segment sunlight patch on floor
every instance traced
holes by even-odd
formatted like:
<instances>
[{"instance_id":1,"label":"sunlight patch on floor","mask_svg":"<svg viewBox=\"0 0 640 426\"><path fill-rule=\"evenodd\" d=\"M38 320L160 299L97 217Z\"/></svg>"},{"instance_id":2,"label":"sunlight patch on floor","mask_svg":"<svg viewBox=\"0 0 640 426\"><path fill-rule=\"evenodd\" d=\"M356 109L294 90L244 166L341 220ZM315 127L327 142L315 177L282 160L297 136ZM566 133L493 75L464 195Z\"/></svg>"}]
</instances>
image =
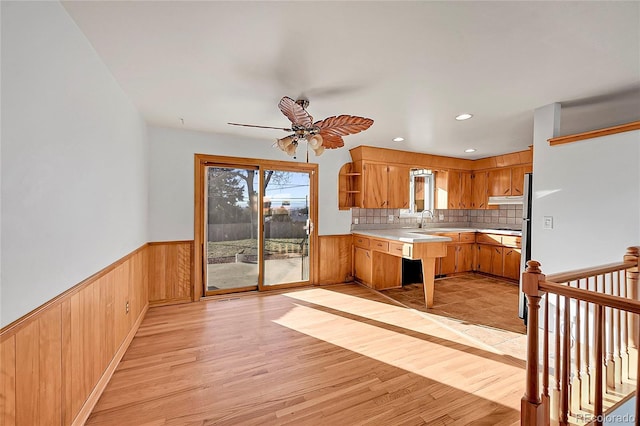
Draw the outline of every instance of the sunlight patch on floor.
<instances>
[{"instance_id":1,"label":"sunlight patch on floor","mask_svg":"<svg viewBox=\"0 0 640 426\"><path fill-rule=\"evenodd\" d=\"M280 325L379 361L452 387L519 410L521 395L505 394L504 389L512 389L512 386L505 386L506 381L524 382L524 373L523 369L490 358L461 351L456 342L450 340L444 344L414 337L309 307L297 305L274 322ZM440 338L456 338L455 334L443 333ZM406 356L398 357L399 349ZM346 296L343 302L351 298ZM358 310L352 306L351 311Z\"/></svg>"},{"instance_id":2,"label":"sunlight patch on floor","mask_svg":"<svg viewBox=\"0 0 640 426\"><path fill-rule=\"evenodd\" d=\"M394 326L440 338L451 339L455 334L456 341L473 346L498 354L504 353L495 348L479 341L470 339L466 334L430 318L425 313L393 304L380 302L325 289L316 288L306 290L284 293L284 296L306 302L311 303Z\"/></svg>"}]
</instances>

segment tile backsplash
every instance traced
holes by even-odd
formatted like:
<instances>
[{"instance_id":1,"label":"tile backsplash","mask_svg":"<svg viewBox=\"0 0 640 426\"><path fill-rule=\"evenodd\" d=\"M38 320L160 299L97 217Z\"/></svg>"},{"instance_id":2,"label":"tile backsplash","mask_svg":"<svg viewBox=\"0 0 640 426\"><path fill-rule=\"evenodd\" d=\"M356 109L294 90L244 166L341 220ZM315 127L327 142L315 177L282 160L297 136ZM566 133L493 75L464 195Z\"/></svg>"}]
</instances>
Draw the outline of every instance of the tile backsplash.
<instances>
[{"instance_id":1,"label":"tile backsplash","mask_svg":"<svg viewBox=\"0 0 640 426\"><path fill-rule=\"evenodd\" d=\"M521 229L522 221L522 205L501 205L495 210L434 210L432 219L425 216L425 227L468 227L479 228L483 227ZM385 227L416 226L421 218L413 217L400 218L400 209L370 209L352 208L352 227L361 229L366 228ZM393 215L393 221L388 220Z\"/></svg>"}]
</instances>

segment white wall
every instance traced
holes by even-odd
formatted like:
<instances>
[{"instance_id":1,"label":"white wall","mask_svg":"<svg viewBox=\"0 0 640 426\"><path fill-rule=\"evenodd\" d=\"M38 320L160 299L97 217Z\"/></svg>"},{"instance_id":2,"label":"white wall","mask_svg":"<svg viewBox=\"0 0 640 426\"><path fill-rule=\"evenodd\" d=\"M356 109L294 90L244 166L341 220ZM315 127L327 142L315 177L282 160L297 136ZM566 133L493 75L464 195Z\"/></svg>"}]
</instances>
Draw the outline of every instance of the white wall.
<instances>
[{"instance_id":1,"label":"white wall","mask_svg":"<svg viewBox=\"0 0 640 426\"><path fill-rule=\"evenodd\" d=\"M2 93L1 222L1 325L8 324L147 242L147 158L146 127L139 113L117 84L86 39L58 2L2 2L1 32Z\"/></svg>"},{"instance_id":2,"label":"white wall","mask_svg":"<svg viewBox=\"0 0 640 426\"><path fill-rule=\"evenodd\" d=\"M298 159L294 160L273 146L273 140L243 138L234 136L149 126L147 131L149 139L150 159L149 237L151 241L189 240L194 238L194 153L287 161L306 161L302 144L298 149ZM310 154L309 161L319 164L319 235L326 235L350 233L351 211L339 211L337 207L337 178L340 167L345 163L351 161L348 148L328 150L320 157Z\"/></svg>"},{"instance_id":3,"label":"white wall","mask_svg":"<svg viewBox=\"0 0 640 426\"><path fill-rule=\"evenodd\" d=\"M629 132L556 146L549 146L547 139L553 137L559 128L560 110L558 103L537 109L534 118L534 193L532 221L532 258L541 262L543 273L551 273L613 262L621 261L626 247L640 245L640 131ZM543 229L544 216L553 216L553 229Z\"/></svg>"}]
</instances>

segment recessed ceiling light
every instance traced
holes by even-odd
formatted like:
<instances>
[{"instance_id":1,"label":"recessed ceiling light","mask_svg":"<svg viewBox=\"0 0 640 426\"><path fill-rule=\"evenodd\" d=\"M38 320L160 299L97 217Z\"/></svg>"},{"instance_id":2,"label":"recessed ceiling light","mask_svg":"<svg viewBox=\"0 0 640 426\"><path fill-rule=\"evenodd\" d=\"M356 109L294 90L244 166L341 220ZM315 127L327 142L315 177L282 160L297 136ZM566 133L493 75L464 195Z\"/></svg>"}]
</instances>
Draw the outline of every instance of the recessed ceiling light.
<instances>
[{"instance_id":1,"label":"recessed ceiling light","mask_svg":"<svg viewBox=\"0 0 640 426\"><path fill-rule=\"evenodd\" d=\"M467 150L466 148L464 152L467 153L471 153L476 151L476 149L472 148L468 148Z\"/></svg>"},{"instance_id":2,"label":"recessed ceiling light","mask_svg":"<svg viewBox=\"0 0 640 426\"><path fill-rule=\"evenodd\" d=\"M396 142L400 142L404 141L404 138L402 137L397 137L393 138L393 141Z\"/></svg>"},{"instance_id":3,"label":"recessed ceiling light","mask_svg":"<svg viewBox=\"0 0 640 426\"><path fill-rule=\"evenodd\" d=\"M461 121L469 119L473 117L473 115L468 113L464 113L455 117L456 120Z\"/></svg>"}]
</instances>

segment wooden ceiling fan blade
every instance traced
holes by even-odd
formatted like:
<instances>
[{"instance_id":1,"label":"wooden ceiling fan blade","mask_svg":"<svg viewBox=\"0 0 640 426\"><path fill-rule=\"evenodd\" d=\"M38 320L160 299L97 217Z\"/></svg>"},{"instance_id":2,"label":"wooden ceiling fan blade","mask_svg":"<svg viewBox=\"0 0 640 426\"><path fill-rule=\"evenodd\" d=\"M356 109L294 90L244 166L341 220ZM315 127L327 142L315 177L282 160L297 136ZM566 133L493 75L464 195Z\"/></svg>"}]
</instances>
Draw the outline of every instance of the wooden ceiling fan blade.
<instances>
[{"instance_id":1,"label":"wooden ceiling fan blade","mask_svg":"<svg viewBox=\"0 0 640 426\"><path fill-rule=\"evenodd\" d=\"M321 133L325 138L325 134L329 135L342 136L358 133L367 129L373 124L373 120L368 118L348 115L342 115L338 116L332 116L314 123L314 126L321 129Z\"/></svg>"},{"instance_id":2,"label":"wooden ceiling fan blade","mask_svg":"<svg viewBox=\"0 0 640 426\"><path fill-rule=\"evenodd\" d=\"M294 130L287 128L273 127L269 126L253 125L248 124L234 123L228 122L227 124L231 125L249 127L261 128L270 129L282 130L290 132Z\"/></svg>"},{"instance_id":3,"label":"wooden ceiling fan blade","mask_svg":"<svg viewBox=\"0 0 640 426\"><path fill-rule=\"evenodd\" d=\"M312 118L304 108L295 101L289 97L285 96L280 101L278 105L279 108L286 117L294 124L300 125L306 127L310 127L312 124Z\"/></svg>"},{"instance_id":4,"label":"wooden ceiling fan blade","mask_svg":"<svg viewBox=\"0 0 640 426\"><path fill-rule=\"evenodd\" d=\"M327 133L322 130L318 133L322 136L323 140L321 147L329 149L334 149L339 148L344 146L344 141L340 135L330 134L332 133Z\"/></svg>"}]
</instances>

